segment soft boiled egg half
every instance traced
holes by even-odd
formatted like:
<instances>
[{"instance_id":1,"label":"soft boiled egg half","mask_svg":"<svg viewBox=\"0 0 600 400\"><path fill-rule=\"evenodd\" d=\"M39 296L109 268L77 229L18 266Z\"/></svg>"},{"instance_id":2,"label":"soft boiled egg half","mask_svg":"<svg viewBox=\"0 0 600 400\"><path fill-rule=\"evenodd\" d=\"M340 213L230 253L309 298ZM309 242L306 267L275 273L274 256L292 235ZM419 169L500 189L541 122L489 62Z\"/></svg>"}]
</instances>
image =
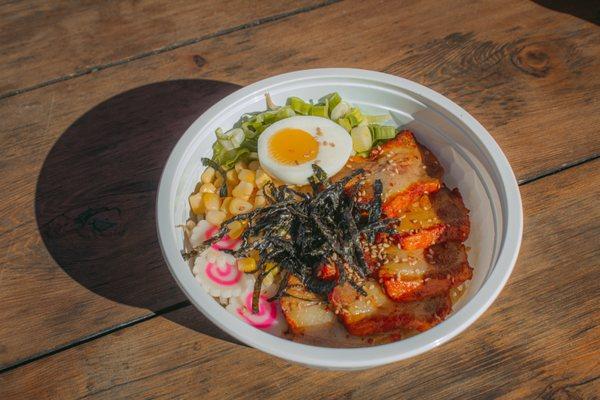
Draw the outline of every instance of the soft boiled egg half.
<instances>
[{"instance_id":1,"label":"soft boiled egg half","mask_svg":"<svg viewBox=\"0 0 600 400\"><path fill-rule=\"evenodd\" d=\"M336 123L326 118L313 116L294 116L274 123L264 130L258 138L258 155L261 166L268 174L287 184L302 185L307 184L309 176L313 175L312 164L317 164L331 177L342 169L352 152L352 138L345 129Z\"/></svg>"}]
</instances>

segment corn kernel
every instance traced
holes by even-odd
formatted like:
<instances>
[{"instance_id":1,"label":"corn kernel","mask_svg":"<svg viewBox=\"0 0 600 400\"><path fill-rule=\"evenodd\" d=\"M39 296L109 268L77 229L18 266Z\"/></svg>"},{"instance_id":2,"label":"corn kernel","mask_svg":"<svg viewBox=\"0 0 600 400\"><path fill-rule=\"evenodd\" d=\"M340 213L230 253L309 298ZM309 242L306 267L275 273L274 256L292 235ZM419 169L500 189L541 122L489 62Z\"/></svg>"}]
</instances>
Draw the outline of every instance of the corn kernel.
<instances>
[{"instance_id":1,"label":"corn kernel","mask_svg":"<svg viewBox=\"0 0 600 400\"><path fill-rule=\"evenodd\" d=\"M215 171L212 167L208 167L202 172L201 177L201 181L204 183L211 183L215 175Z\"/></svg>"},{"instance_id":2,"label":"corn kernel","mask_svg":"<svg viewBox=\"0 0 600 400\"><path fill-rule=\"evenodd\" d=\"M222 174L217 174L215 178L213 183L216 188L220 188L222 185L224 181L222 176L220 175Z\"/></svg>"},{"instance_id":3,"label":"corn kernel","mask_svg":"<svg viewBox=\"0 0 600 400\"><path fill-rule=\"evenodd\" d=\"M237 184L239 181L238 177L237 172L235 169L231 169L226 172L226 179L228 183L233 184Z\"/></svg>"},{"instance_id":4,"label":"corn kernel","mask_svg":"<svg viewBox=\"0 0 600 400\"><path fill-rule=\"evenodd\" d=\"M189 197L189 201L190 207L195 215L203 215L206 210L203 200L203 193L195 193Z\"/></svg>"},{"instance_id":5,"label":"corn kernel","mask_svg":"<svg viewBox=\"0 0 600 400\"><path fill-rule=\"evenodd\" d=\"M238 172L238 176L239 180L253 184L255 180L255 172L251 170L247 169L243 169Z\"/></svg>"},{"instance_id":6,"label":"corn kernel","mask_svg":"<svg viewBox=\"0 0 600 400\"><path fill-rule=\"evenodd\" d=\"M224 211L218 210L208 210L206 214L206 220L210 223L214 225L220 226L223 222L225 220L226 214Z\"/></svg>"},{"instance_id":7,"label":"corn kernel","mask_svg":"<svg viewBox=\"0 0 600 400\"><path fill-rule=\"evenodd\" d=\"M263 196L259 196L257 195L254 200L254 207L256 208L260 208L265 206L266 204L266 198Z\"/></svg>"},{"instance_id":8,"label":"corn kernel","mask_svg":"<svg viewBox=\"0 0 600 400\"><path fill-rule=\"evenodd\" d=\"M243 200L239 198L233 198L230 203L229 207L229 211L234 215L237 215L251 211L253 207L252 204L247 201Z\"/></svg>"},{"instance_id":9,"label":"corn kernel","mask_svg":"<svg viewBox=\"0 0 600 400\"><path fill-rule=\"evenodd\" d=\"M213 193L204 193L203 196L203 202L206 210L219 210L221 200L220 198L217 194Z\"/></svg>"},{"instance_id":10,"label":"corn kernel","mask_svg":"<svg viewBox=\"0 0 600 400\"><path fill-rule=\"evenodd\" d=\"M220 206L220 210L227 212L228 212L229 208L229 205L232 199L232 197L227 197L223 198Z\"/></svg>"},{"instance_id":11,"label":"corn kernel","mask_svg":"<svg viewBox=\"0 0 600 400\"><path fill-rule=\"evenodd\" d=\"M260 165L260 164L258 160L254 160L248 164L248 168L251 170L255 171L259 169Z\"/></svg>"},{"instance_id":12,"label":"corn kernel","mask_svg":"<svg viewBox=\"0 0 600 400\"><path fill-rule=\"evenodd\" d=\"M246 169L247 167L245 163L241 161L239 161L235 164L234 168L236 172L238 172L242 169Z\"/></svg>"},{"instance_id":13,"label":"corn kernel","mask_svg":"<svg viewBox=\"0 0 600 400\"><path fill-rule=\"evenodd\" d=\"M242 198L242 197L251 196L255 186L250 183L242 181L241 180L232 191L232 195L235 197Z\"/></svg>"},{"instance_id":14,"label":"corn kernel","mask_svg":"<svg viewBox=\"0 0 600 400\"><path fill-rule=\"evenodd\" d=\"M263 188L265 184L271 181L271 179L269 175L261 169L256 170L255 179L255 183L258 188Z\"/></svg>"},{"instance_id":15,"label":"corn kernel","mask_svg":"<svg viewBox=\"0 0 600 400\"><path fill-rule=\"evenodd\" d=\"M236 239L240 237L244 230L244 225L239 221L230 222L227 226L229 230L228 235L231 239Z\"/></svg>"},{"instance_id":16,"label":"corn kernel","mask_svg":"<svg viewBox=\"0 0 600 400\"><path fill-rule=\"evenodd\" d=\"M240 271L250 273L256 271L256 260L253 259L255 258L248 257L244 257L246 258L241 258L237 260L237 266Z\"/></svg>"},{"instance_id":17,"label":"corn kernel","mask_svg":"<svg viewBox=\"0 0 600 400\"><path fill-rule=\"evenodd\" d=\"M265 268L266 271L270 271L268 273L263 280L263 286L267 286L271 285L274 281L275 276L279 273L279 268L276 264L270 263L266 263Z\"/></svg>"},{"instance_id":18,"label":"corn kernel","mask_svg":"<svg viewBox=\"0 0 600 400\"><path fill-rule=\"evenodd\" d=\"M216 191L216 187L211 183L203 183L198 190L198 192L203 193L215 193Z\"/></svg>"}]
</instances>

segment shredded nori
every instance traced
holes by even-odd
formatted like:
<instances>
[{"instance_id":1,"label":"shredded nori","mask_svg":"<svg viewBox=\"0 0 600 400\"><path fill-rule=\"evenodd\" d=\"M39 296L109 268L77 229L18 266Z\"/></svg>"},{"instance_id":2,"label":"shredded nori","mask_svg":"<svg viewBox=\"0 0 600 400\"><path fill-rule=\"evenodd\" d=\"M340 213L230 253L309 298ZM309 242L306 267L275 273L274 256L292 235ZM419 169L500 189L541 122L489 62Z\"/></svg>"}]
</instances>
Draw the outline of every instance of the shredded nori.
<instances>
[{"instance_id":1,"label":"shredded nori","mask_svg":"<svg viewBox=\"0 0 600 400\"><path fill-rule=\"evenodd\" d=\"M364 170L358 169L335 183L331 182L324 171L315 164L313 168L314 174L309 180L313 193L302 193L285 186L265 185L263 190L271 205L236 216L223 223L222 228L206 244L211 244L221 239L228 231L227 224L234 221L245 221L249 224L241 237L242 243L238 250L229 252L238 257L247 257L253 249L259 253L258 273L254 288L253 312L257 313L259 296L262 283L269 271L266 267L267 263L275 263L283 270L284 278L276 295L269 300L275 300L284 292L288 274L296 275L307 289L319 295L326 296L337 284L347 281L360 293L365 294L361 281L370 273L362 246L374 242L377 233L392 233L397 219L382 219L381 206L382 183L377 179L373 185L373 200L359 202L357 195L363 185ZM318 277L318 271L325 264L334 264L338 271L338 281L323 280Z\"/></svg>"}]
</instances>

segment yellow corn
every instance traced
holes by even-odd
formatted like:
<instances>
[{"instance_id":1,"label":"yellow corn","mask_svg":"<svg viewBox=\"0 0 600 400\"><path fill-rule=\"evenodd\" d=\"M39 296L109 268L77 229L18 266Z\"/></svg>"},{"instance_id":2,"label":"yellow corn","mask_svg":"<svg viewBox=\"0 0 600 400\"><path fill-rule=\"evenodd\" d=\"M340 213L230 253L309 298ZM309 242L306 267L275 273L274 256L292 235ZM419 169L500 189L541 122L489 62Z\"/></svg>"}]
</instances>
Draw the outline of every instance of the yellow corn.
<instances>
[{"instance_id":1,"label":"yellow corn","mask_svg":"<svg viewBox=\"0 0 600 400\"><path fill-rule=\"evenodd\" d=\"M228 183L233 184L237 184L239 181L238 177L237 172L235 169L231 169L226 172L226 179Z\"/></svg>"},{"instance_id":2,"label":"yellow corn","mask_svg":"<svg viewBox=\"0 0 600 400\"><path fill-rule=\"evenodd\" d=\"M207 167L203 172L201 175L201 181L204 183L211 183L215 175L215 170L211 167Z\"/></svg>"},{"instance_id":3,"label":"yellow corn","mask_svg":"<svg viewBox=\"0 0 600 400\"><path fill-rule=\"evenodd\" d=\"M242 198L251 196L255 186L250 183L242 181L241 180L232 191L232 195L235 197Z\"/></svg>"},{"instance_id":4,"label":"yellow corn","mask_svg":"<svg viewBox=\"0 0 600 400\"><path fill-rule=\"evenodd\" d=\"M223 198L220 206L220 210L223 211L228 212L229 208L229 205L232 199L232 197L227 197Z\"/></svg>"},{"instance_id":5,"label":"yellow corn","mask_svg":"<svg viewBox=\"0 0 600 400\"><path fill-rule=\"evenodd\" d=\"M206 209L203 200L203 194L201 193L195 193L189 197L189 201L190 207L195 215L203 215Z\"/></svg>"},{"instance_id":6,"label":"yellow corn","mask_svg":"<svg viewBox=\"0 0 600 400\"><path fill-rule=\"evenodd\" d=\"M241 161L239 161L235 164L234 168L236 172L238 172L242 169L246 169L247 167L245 163Z\"/></svg>"},{"instance_id":7,"label":"yellow corn","mask_svg":"<svg viewBox=\"0 0 600 400\"><path fill-rule=\"evenodd\" d=\"M203 202L206 210L219 210L220 204L220 198L217 194L213 193L206 193L204 194L203 195Z\"/></svg>"},{"instance_id":8,"label":"yellow corn","mask_svg":"<svg viewBox=\"0 0 600 400\"><path fill-rule=\"evenodd\" d=\"M240 271L250 273L256 271L256 262L254 258L248 257L244 257L246 258L241 258L237 260L237 266Z\"/></svg>"},{"instance_id":9,"label":"yellow corn","mask_svg":"<svg viewBox=\"0 0 600 400\"><path fill-rule=\"evenodd\" d=\"M256 208L260 208L265 206L266 204L266 198L263 196L261 196L257 195L254 200L254 207Z\"/></svg>"},{"instance_id":10,"label":"yellow corn","mask_svg":"<svg viewBox=\"0 0 600 400\"><path fill-rule=\"evenodd\" d=\"M231 214L236 215L244 213L251 211L253 207L252 204L247 201L243 200L239 198L233 198L230 203L229 208L229 212L230 210Z\"/></svg>"},{"instance_id":11,"label":"yellow corn","mask_svg":"<svg viewBox=\"0 0 600 400\"><path fill-rule=\"evenodd\" d=\"M239 238L243 232L244 228L244 225L239 221L235 221L228 224L228 228L229 230L228 235L230 238L235 239Z\"/></svg>"},{"instance_id":12,"label":"yellow corn","mask_svg":"<svg viewBox=\"0 0 600 400\"><path fill-rule=\"evenodd\" d=\"M219 210L208 210L206 214L206 220L210 223L214 225L220 226L225 219L227 214L223 211Z\"/></svg>"},{"instance_id":13,"label":"yellow corn","mask_svg":"<svg viewBox=\"0 0 600 400\"><path fill-rule=\"evenodd\" d=\"M255 180L255 172L251 170L247 169L241 169L238 173L238 177L240 181L247 182L253 184Z\"/></svg>"},{"instance_id":14,"label":"yellow corn","mask_svg":"<svg viewBox=\"0 0 600 400\"><path fill-rule=\"evenodd\" d=\"M198 190L201 193L215 193L216 191L216 190L215 186L211 183L203 183Z\"/></svg>"},{"instance_id":15,"label":"yellow corn","mask_svg":"<svg viewBox=\"0 0 600 400\"><path fill-rule=\"evenodd\" d=\"M248 166L249 169L255 171L260 167L260 164L258 160L253 160L255 161L250 162Z\"/></svg>"},{"instance_id":16,"label":"yellow corn","mask_svg":"<svg viewBox=\"0 0 600 400\"><path fill-rule=\"evenodd\" d=\"M214 180L214 183L213 183L216 188L220 188L222 185L224 181L223 180L223 176L222 178L221 174L217 174Z\"/></svg>"},{"instance_id":17,"label":"yellow corn","mask_svg":"<svg viewBox=\"0 0 600 400\"><path fill-rule=\"evenodd\" d=\"M267 275L265 277L263 281L263 285L268 286L272 284L276 275L279 273L279 267L275 265L277 264L271 263L266 263L265 268L266 271L269 271Z\"/></svg>"},{"instance_id":18,"label":"yellow corn","mask_svg":"<svg viewBox=\"0 0 600 400\"><path fill-rule=\"evenodd\" d=\"M263 188L265 184L271 181L271 179L269 175L261 169L257 169L255 176L255 183L258 188Z\"/></svg>"}]
</instances>

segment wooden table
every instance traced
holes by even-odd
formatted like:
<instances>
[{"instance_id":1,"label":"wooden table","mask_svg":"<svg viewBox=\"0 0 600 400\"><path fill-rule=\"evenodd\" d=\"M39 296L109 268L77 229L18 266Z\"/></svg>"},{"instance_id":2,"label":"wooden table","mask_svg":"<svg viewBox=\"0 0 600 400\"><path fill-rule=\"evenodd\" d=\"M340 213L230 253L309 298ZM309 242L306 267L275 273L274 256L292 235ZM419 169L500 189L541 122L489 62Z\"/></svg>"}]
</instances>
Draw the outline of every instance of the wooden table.
<instances>
[{"instance_id":1,"label":"wooden table","mask_svg":"<svg viewBox=\"0 0 600 400\"><path fill-rule=\"evenodd\" d=\"M552 399L598 398L600 391L600 102L600 10L597 2L498 1L289 1L285 2L128 0L117 2L17 2L0 5L0 319L0 398L285 398L529 398ZM188 125L206 108L241 85L291 70L332 66L356 67L387 72L425 84L459 103L486 126L508 156L520 183L525 213L524 241L515 271L497 301L473 326L446 345L410 360L363 372L323 372L294 365L235 342L213 326L186 300L167 271L158 248L153 214L157 182L168 153Z\"/></svg>"}]
</instances>

